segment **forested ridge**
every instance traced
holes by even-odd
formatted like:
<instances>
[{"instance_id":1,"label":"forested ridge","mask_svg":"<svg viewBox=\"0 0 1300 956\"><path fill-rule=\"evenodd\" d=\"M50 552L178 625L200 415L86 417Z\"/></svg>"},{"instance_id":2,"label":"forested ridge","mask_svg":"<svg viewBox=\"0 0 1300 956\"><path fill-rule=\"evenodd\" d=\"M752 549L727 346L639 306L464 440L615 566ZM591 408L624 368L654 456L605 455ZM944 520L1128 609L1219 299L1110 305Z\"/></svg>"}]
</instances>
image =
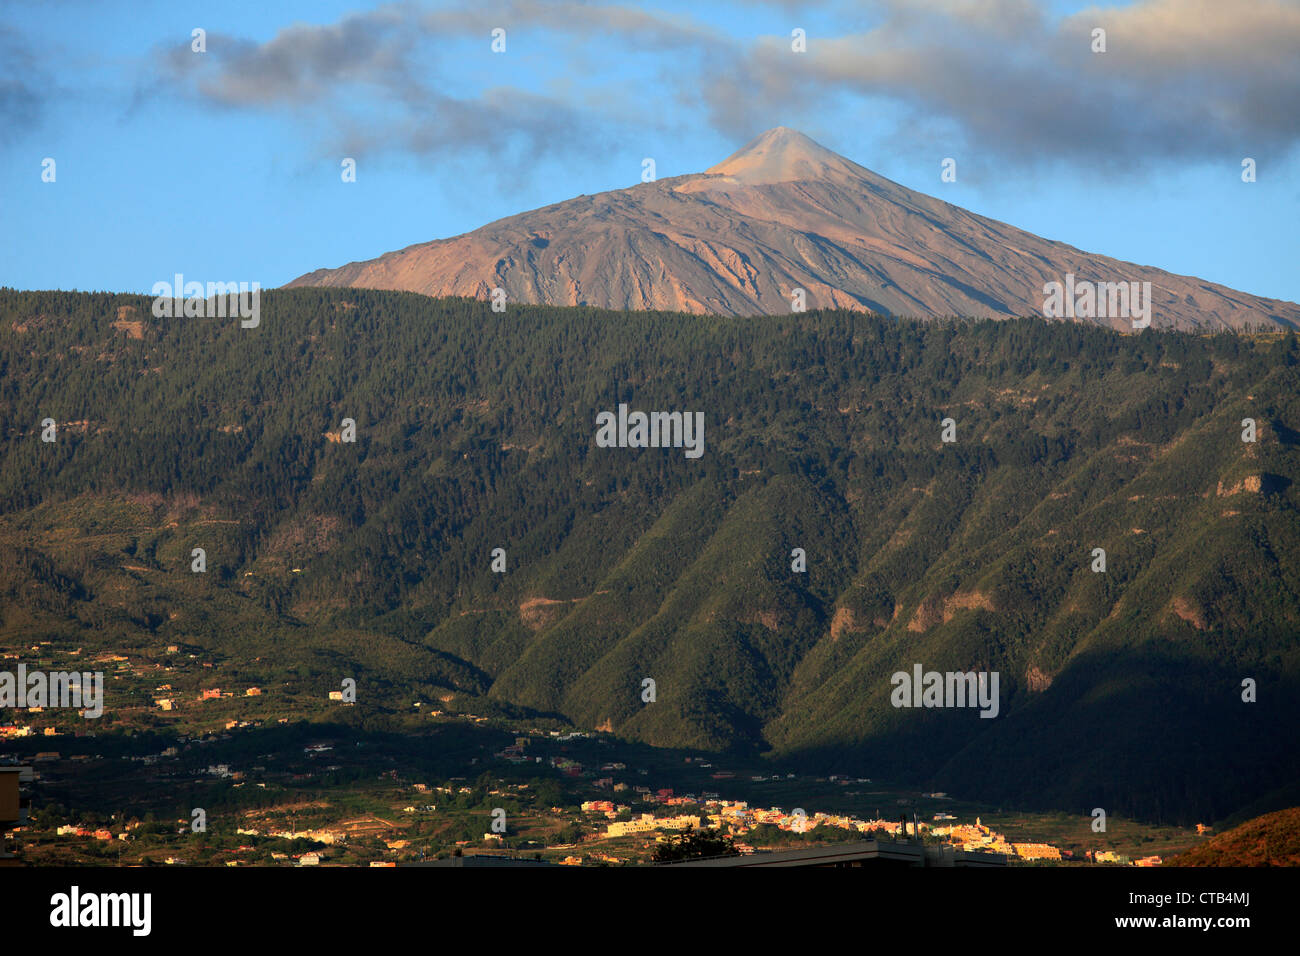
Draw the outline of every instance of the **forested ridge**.
<instances>
[{"instance_id":1,"label":"forested ridge","mask_svg":"<svg viewBox=\"0 0 1300 956\"><path fill-rule=\"evenodd\" d=\"M841 311L742 319L526 306L495 314L485 302L363 290L302 289L262 292L260 325L244 330L236 319L154 319L147 296L0 290L0 643L9 651L43 638L122 648L179 643L298 676L356 673L380 694L453 693L513 712L540 711L658 745L765 750L827 771L852 771L1019 805L1106 809L1151 819L1214 818L1300 782L1293 731L1300 713L1300 523L1296 522L1300 355L1296 335L1119 334L1089 325L1038 320L915 323ZM931 670L998 670L1002 713L894 709L888 676L918 663ZM623 403L640 410L703 411L707 450L596 448L595 415ZM205 548L209 573L190 573L192 548ZM356 420L356 443L338 441L343 418ZM492 549L506 549L506 574L491 572ZM1258 702L1242 703L1242 679L1257 681ZM807 552L807 572L791 571L793 548ZM1258 441L1241 441L1244 418L1257 421ZM641 702L644 677L656 680L657 701ZM41 441L44 419L57 421L57 441ZM955 420L956 442L940 441L944 418ZM1106 572L1092 571L1094 548L1106 549Z\"/></svg>"}]
</instances>

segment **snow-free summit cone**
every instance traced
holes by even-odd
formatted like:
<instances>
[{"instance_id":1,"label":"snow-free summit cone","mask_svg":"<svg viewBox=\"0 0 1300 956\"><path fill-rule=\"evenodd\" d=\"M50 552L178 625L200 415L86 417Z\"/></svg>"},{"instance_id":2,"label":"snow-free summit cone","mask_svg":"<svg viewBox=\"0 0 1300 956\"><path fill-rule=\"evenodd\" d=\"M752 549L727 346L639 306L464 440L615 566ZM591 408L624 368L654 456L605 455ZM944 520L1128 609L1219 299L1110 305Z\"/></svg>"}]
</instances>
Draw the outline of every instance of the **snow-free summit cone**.
<instances>
[{"instance_id":1,"label":"snow-free summit cone","mask_svg":"<svg viewBox=\"0 0 1300 956\"><path fill-rule=\"evenodd\" d=\"M743 184L756 185L819 180L833 174L856 175L866 171L796 130L781 126L766 131L731 156L707 170L708 174L725 176Z\"/></svg>"},{"instance_id":2,"label":"snow-free summit cone","mask_svg":"<svg viewBox=\"0 0 1300 956\"><path fill-rule=\"evenodd\" d=\"M1246 294L1208 282L1081 251L970 212L885 179L788 127L767 130L708 171L569 200L497 221L466 234L416 245L372 259L308 273L288 285L377 288L486 299L496 287L504 290L510 304L586 305L619 310L661 310L730 315L789 314L794 290L802 288L807 309L842 308L921 318L953 316L1002 318L1044 314L1044 285L1064 282L1067 275L1091 283L1150 283L1150 327L1213 330L1266 326L1300 328L1300 304ZM1086 320L1129 331L1132 318L1112 315Z\"/></svg>"}]
</instances>

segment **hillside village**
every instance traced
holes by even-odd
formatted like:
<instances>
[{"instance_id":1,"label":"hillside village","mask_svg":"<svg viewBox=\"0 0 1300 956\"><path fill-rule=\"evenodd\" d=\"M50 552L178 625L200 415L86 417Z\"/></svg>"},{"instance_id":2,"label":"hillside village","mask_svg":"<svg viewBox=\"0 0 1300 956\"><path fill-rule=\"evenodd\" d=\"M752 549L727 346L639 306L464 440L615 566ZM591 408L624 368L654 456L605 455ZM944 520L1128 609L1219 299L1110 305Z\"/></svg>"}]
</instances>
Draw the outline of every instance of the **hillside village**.
<instances>
[{"instance_id":1,"label":"hillside village","mask_svg":"<svg viewBox=\"0 0 1300 956\"><path fill-rule=\"evenodd\" d=\"M455 820L464 837L445 841L442 854L508 853L542 856L567 865L623 865L649 861L659 843L673 834L707 829L731 840L737 853L750 854L791 842L831 842L858 839L917 839L965 850L1002 854L1010 863L1160 865L1160 855L1135 856L1105 849L1076 852L1045 841L1009 838L975 817L970 823L945 810L920 820L915 813L917 797L894 797L899 817L762 805L722 793L742 785L831 788L861 799L871 779L836 775L802 778L794 772L755 774L716 766L719 757L686 756L682 772L709 781L709 789L686 790L649 783L651 771L620 760L577 759L574 749L603 751L618 747L606 734L518 727L508 731L511 742L483 758L471 758L470 767L484 773L495 763L506 777L511 771L546 774L592 796L568 807L557 805L512 815L508 827L494 832L489 817L465 802L480 799L497 803L533 800L533 783L499 781L488 789L456 776L444 784L411 781L394 769L379 774L379 789L358 780L346 786L389 803L356 813L331 812L292 795L339 778L351 756L344 741L314 740L301 746L297 766L287 767L272 753L251 764L200 756L260 726L246 714L242 719L214 715L214 727L154 752L126 756L158 785L262 790L269 797L264 808L243 810L234 826L212 820L213 835L229 830L220 850L204 839L200 857L191 852L193 820L120 815L58 821L41 814L14 835L42 859L87 862L142 858L158 864L297 865L365 864L382 867L426 858L427 834L441 822ZM36 770L38 795L42 779L58 782L74 767L106 762L102 754L44 751L0 754L2 761L29 761ZM67 734L41 708L32 708L27 722L0 724L0 738L16 745L64 737L77 742L85 731ZM235 693L212 687L185 695L169 687L167 714L224 700L235 706L255 706L264 695L257 686ZM439 725L498 726L500 719L421 706L422 719ZM946 793L918 795L938 807L952 802ZM403 792L415 799L393 799Z\"/></svg>"}]
</instances>

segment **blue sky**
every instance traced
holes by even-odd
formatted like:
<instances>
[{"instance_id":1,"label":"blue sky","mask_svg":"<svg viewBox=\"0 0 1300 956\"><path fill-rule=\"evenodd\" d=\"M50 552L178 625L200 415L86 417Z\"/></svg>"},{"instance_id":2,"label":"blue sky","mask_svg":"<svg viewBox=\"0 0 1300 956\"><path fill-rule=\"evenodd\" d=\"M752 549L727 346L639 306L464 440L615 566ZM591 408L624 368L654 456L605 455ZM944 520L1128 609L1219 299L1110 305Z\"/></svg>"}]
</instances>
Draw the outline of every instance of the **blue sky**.
<instances>
[{"instance_id":1,"label":"blue sky","mask_svg":"<svg viewBox=\"0 0 1300 956\"><path fill-rule=\"evenodd\" d=\"M610 4L521 0L505 3L151 2L10 1L0 31L0 283L27 289L101 289L142 292L179 271L192 279L281 284L305 272L468 231L502 216L639 181L643 157L654 157L659 178L703 171L770 126L786 125L901 184L1082 249L1215 281L1256 294L1300 301L1297 225L1300 216L1300 5L1292 0L1158 0L1112 5L1014 0L861 0L851 3ZM357 159L357 182L341 182L341 158ZM945 157L957 159L958 182L939 181ZM506 52L491 52L492 26L506 29ZM1106 28L1107 52L1091 51L1091 30ZM191 30L207 30L206 53L191 51ZM1256 160L1257 182L1242 183L1242 158ZM795 27L807 33L806 53L789 48ZM41 181L45 157L56 160L56 182Z\"/></svg>"}]
</instances>

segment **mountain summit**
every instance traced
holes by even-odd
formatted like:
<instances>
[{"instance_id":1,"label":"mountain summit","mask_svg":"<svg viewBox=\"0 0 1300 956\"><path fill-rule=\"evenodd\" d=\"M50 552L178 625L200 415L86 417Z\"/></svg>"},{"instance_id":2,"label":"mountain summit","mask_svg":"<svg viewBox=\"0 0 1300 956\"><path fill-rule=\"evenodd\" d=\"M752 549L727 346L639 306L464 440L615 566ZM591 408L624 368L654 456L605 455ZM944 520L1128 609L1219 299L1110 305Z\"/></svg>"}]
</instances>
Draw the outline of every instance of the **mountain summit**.
<instances>
[{"instance_id":1,"label":"mountain summit","mask_svg":"<svg viewBox=\"0 0 1300 956\"><path fill-rule=\"evenodd\" d=\"M799 132L785 127L777 127L762 134L736 153L706 171L706 175L721 175L744 185L762 185L791 182L823 180L836 173L851 176L863 170Z\"/></svg>"},{"instance_id":2,"label":"mountain summit","mask_svg":"<svg viewBox=\"0 0 1300 956\"><path fill-rule=\"evenodd\" d=\"M570 200L499 220L460 236L428 242L335 269L320 269L295 279L289 286L361 287L480 298L504 288L508 302L743 315L790 313L796 290L803 289L806 308L842 308L924 318L960 316L1001 318L1044 314L1047 285L1150 283L1150 325L1156 327L1204 330L1272 326L1300 328L1300 304L1245 294L1208 282L1081 251L973 213L887 180L791 129L776 126L702 174L680 176ZM1134 328L1130 316L1081 316L1121 330Z\"/></svg>"}]
</instances>

